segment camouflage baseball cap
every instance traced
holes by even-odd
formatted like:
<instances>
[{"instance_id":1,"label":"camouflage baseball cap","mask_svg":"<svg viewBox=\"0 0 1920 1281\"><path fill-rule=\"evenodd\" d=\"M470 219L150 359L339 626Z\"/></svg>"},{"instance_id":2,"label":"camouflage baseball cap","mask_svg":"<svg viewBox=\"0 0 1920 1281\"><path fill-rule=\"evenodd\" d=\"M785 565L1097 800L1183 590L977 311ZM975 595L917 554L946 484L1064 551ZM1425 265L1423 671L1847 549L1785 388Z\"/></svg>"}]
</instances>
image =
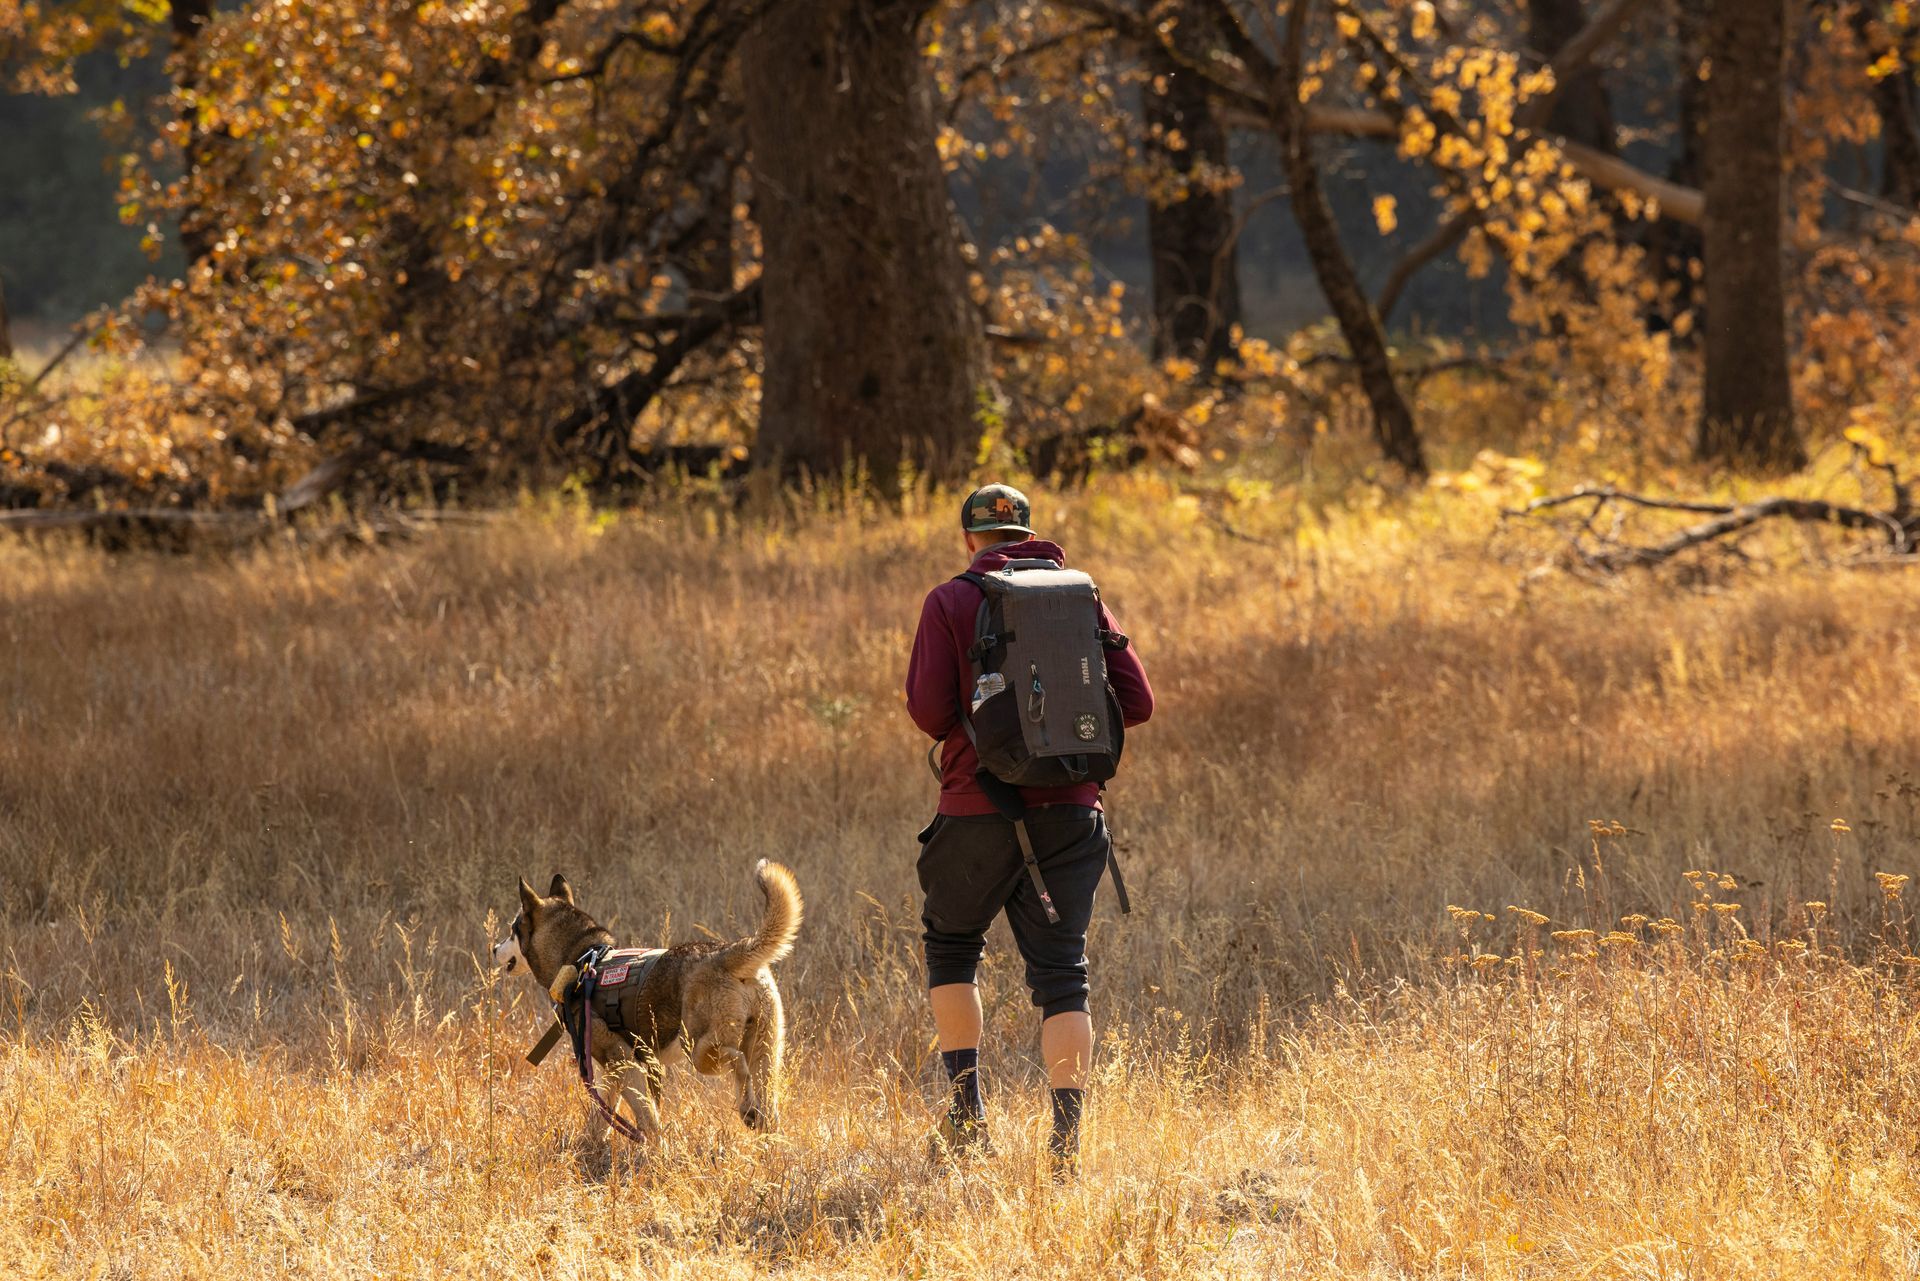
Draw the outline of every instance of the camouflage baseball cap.
<instances>
[{"instance_id":1,"label":"camouflage baseball cap","mask_svg":"<svg viewBox=\"0 0 1920 1281\"><path fill-rule=\"evenodd\" d=\"M966 532L975 533L1005 530L1031 534L1031 504L1024 494L1010 486L996 483L981 487L967 497L962 510L962 527Z\"/></svg>"}]
</instances>

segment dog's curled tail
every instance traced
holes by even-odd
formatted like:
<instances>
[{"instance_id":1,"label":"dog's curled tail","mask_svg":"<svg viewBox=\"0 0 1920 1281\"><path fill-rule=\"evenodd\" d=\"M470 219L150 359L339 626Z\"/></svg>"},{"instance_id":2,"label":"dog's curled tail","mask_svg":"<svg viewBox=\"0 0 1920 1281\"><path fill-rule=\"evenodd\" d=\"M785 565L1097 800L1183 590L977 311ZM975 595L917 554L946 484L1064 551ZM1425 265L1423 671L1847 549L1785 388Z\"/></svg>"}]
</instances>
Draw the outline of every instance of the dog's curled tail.
<instances>
[{"instance_id":1,"label":"dog's curled tail","mask_svg":"<svg viewBox=\"0 0 1920 1281\"><path fill-rule=\"evenodd\" d=\"M766 910L760 929L754 937L732 944L718 957L727 972L740 979L747 979L782 959L790 953L802 921L803 903L794 874L784 865L763 859L756 865L755 879L766 899Z\"/></svg>"}]
</instances>

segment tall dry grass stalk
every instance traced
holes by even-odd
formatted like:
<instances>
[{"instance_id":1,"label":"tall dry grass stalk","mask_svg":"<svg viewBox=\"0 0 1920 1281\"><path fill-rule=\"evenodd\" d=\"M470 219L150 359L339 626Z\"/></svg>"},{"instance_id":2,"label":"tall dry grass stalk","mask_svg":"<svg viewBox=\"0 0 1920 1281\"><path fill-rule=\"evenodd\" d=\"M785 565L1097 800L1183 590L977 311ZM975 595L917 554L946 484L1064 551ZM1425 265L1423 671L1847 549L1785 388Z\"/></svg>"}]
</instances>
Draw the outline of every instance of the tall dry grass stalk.
<instances>
[{"instance_id":1,"label":"tall dry grass stalk","mask_svg":"<svg viewBox=\"0 0 1920 1281\"><path fill-rule=\"evenodd\" d=\"M1522 578L1458 512L1238 521L1231 537L1143 479L1044 502L1042 515L1137 637L1162 700L1112 797L1137 916L1100 909L1091 942L1103 1043L1083 1181L1059 1191L1037 1173L1041 1078L1017 961L999 933L984 972L998 1156L964 1179L928 1171L921 1146L935 1092L918 960L912 839L933 795L898 689L921 594L960 565L944 514L880 520L855 509L750 521L679 505L614 519L539 503L496 525L369 553L275 549L215 562L0 544L0 1258L23 1275L926 1276L1915 1276L1920 1264L1913 948L1902 883L1920 836L1920 596L1895 576L1759 572L1711 593ZM564 1064L531 1071L518 1059L545 1017L533 990L483 972L490 914L510 910L514 877L562 870L628 941L744 929L757 915L748 871L764 855L793 865L810 902L800 951L779 970L793 1031L785 1134L762 1141L739 1130L715 1087L677 1072L661 1151L605 1169Z\"/></svg>"}]
</instances>

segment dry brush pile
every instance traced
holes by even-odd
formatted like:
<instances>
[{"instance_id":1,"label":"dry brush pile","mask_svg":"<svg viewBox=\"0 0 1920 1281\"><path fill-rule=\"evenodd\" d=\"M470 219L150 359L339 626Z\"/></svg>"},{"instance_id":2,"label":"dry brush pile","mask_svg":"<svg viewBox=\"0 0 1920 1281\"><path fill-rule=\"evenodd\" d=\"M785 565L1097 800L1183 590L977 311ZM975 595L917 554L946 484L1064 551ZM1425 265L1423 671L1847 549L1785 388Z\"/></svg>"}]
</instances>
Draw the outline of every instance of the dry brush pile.
<instances>
[{"instance_id":1,"label":"dry brush pile","mask_svg":"<svg viewBox=\"0 0 1920 1281\"><path fill-rule=\"evenodd\" d=\"M61 545L0 545L0 1225L0 1247L26 1273L377 1275L1222 1275L1912 1275L1920 1244L1914 1165L1914 946L1904 890L1919 835L1917 598L1888 574L1763 572L1694 592L1654 576L1605 588L1517 574L1456 509L1449 533L1426 511L1237 520L1231 536L1145 476L1046 501L1056 531L1138 638L1162 699L1113 800L1137 916L1102 905L1092 941L1103 1047L1085 1180L1058 1192L1036 1174L1039 1092L1030 1013L1004 936L984 972L1000 1155L967 1181L924 1168L932 1053L920 1004L911 844L932 792L897 691L921 592L957 566L944 519L827 511L752 520L687 504L611 518L556 504L375 552L258 549L223 560L108 557ZM741 928L756 916L748 871L761 855L790 862L810 900L800 951L780 970L795 1033L785 1134L762 1142L739 1131L714 1088L675 1076L664 1151L609 1174L584 1137L576 1083L518 1061L543 1017L530 987L496 985L480 967L491 914L509 909L514 876L563 870L632 942Z\"/></svg>"}]
</instances>

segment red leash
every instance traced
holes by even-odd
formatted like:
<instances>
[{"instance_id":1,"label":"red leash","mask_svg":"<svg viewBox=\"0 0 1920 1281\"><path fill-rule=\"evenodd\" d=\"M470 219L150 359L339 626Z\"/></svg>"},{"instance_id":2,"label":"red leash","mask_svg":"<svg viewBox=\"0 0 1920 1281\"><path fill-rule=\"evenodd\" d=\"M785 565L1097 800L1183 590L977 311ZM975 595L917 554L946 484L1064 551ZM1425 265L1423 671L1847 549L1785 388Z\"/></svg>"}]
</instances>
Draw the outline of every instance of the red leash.
<instances>
[{"instance_id":1,"label":"red leash","mask_svg":"<svg viewBox=\"0 0 1920 1281\"><path fill-rule=\"evenodd\" d=\"M582 1071L582 1080L588 1094L609 1125L631 1141L645 1143L651 1136L639 1127L618 1114L593 1087L592 1060L588 1057Z\"/></svg>"},{"instance_id":2,"label":"red leash","mask_svg":"<svg viewBox=\"0 0 1920 1281\"><path fill-rule=\"evenodd\" d=\"M568 991L567 998L578 1002L578 1027L569 1016L567 1002L559 1003L558 1013L573 1043L576 1060L583 1086L609 1126L633 1142L645 1142L651 1137L644 1129L622 1117L594 1087L594 1062L590 1052L590 1035L593 993L598 981L598 964L607 949L603 946L584 955L578 964L578 975Z\"/></svg>"}]
</instances>

